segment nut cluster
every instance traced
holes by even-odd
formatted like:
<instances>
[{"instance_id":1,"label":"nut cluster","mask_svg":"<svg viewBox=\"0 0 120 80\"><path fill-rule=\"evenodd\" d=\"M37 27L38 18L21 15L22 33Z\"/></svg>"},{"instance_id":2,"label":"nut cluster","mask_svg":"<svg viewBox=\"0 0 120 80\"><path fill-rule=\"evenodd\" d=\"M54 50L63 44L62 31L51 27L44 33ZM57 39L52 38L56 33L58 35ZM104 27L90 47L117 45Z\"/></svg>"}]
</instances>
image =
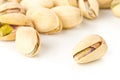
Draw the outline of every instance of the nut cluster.
<instances>
[{"instance_id":1,"label":"nut cluster","mask_svg":"<svg viewBox=\"0 0 120 80\"><path fill-rule=\"evenodd\" d=\"M8 41L15 40L15 43L18 50L19 51L23 54L30 57L36 56L39 52L41 46L41 42L40 38L39 33L44 34L56 34L60 32L64 29L69 29L74 28L81 23L82 23L83 19L83 18L90 19L94 19L98 17L100 8L101 9L106 9L111 8L112 12L117 16L120 17L120 0L0 0L0 40L4 41ZM97 35L93 35L89 36L82 41L74 48L73 53L73 58L79 63L86 63L94 61L99 59L106 53L107 49L107 45L105 41L101 36Z\"/></svg>"}]
</instances>

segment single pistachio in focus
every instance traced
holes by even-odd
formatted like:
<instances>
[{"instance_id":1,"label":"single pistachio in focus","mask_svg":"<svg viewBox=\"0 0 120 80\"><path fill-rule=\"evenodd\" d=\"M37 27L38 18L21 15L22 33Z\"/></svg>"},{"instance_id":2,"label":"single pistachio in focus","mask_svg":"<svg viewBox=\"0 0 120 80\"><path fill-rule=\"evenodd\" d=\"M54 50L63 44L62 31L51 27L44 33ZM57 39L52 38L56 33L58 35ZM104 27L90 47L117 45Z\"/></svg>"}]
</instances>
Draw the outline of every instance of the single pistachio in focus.
<instances>
[{"instance_id":1,"label":"single pistachio in focus","mask_svg":"<svg viewBox=\"0 0 120 80\"><path fill-rule=\"evenodd\" d=\"M63 24L63 28L65 29L74 28L75 27L83 21L83 16L79 8L78 8L71 6L58 6L51 9L58 15L58 16L62 22Z\"/></svg>"},{"instance_id":2,"label":"single pistachio in focus","mask_svg":"<svg viewBox=\"0 0 120 80\"><path fill-rule=\"evenodd\" d=\"M111 9L114 15L118 17L120 17L120 0L113 0L113 2L111 4Z\"/></svg>"},{"instance_id":3,"label":"single pistachio in focus","mask_svg":"<svg viewBox=\"0 0 120 80\"><path fill-rule=\"evenodd\" d=\"M39 52L41 44L40 42L40 38L39 35L35 29L31 27L23 27L25 26L18 28L18 30L16 32L16 42L15 40L16 46L18 50L19 51L24 55L30 57L36 56Z\"/></svg>"},{"instance_id":4,"label":"single pistachio in focus","mask_svg":"<svg viewBox=\"0 0 120 80\"><path fill-rule=\"evenodd\" d=\"M74 49L73 52L73 57L77 63L87 63L92 62L101 58L102 57L103 57L107 50L107 45L105 41L101 36L97 35L92 35L87 37L79 43Z\"/></svg>"},{"instance_id":5,"label":"single pistachio in focus","mask_svg":"<svg viewBox=\"0 0 120 80\"><path fill-rule=\"evenodd\" d=\"M54 5L53 1L49 0L23 0L19 3L27 10L33 8L38 8L39 9L41 7L50 8L54 7ZM27 5L26 6L26 4L27 4Z\"/></svg>"},{"instance_id":6,"label":"single pistachio in focus","mask_svg":"<svg viewBox=\"0 0 120 80\"><path fill-rule=\"evenodd\" d=\"M111 2L114 0L97 0L101 9L106 9L110 8Z\"/></svg>"},{"instance_id":7,"label":"single pistachio in focus","mask_svg":"<svg viewBox=\"0 0 120 80\"><path fill-rule=\"evenodd\" d=\"M79 7L83 13L84 17L85 17L89 19L93 19L97 17L99 13L99 5L97 1L95 0L79 0L78 4L79 2Z\"/></svg>"},{"instance_id":8,"label":"single pistachio in focus","mask_svg":"<svg viewBox=\"0 0 120 80\"><path fill-rule=\"evenodd\" d=\"M61 21L55 13L56 12L54 12L51 10L46 8L42 8L41 6L41 8L34 10L36 9L32 9L28 10L26 15L32 20L35 26L35 29L39 31L37 32L48 34L54 34L60 32L62 29L62 25Z\"/></svg>"},{"instance_id":9,"label":"single pistachio in focus","mask_svg":"<svg viewBox=\"0 0 120 80\"><path fill-rule=\"evenodd\" d=\"M78 6L78 1L76 0L53 0L53 1L55 5L55 6L59 6L70 5L76 7Z\"/></svg>"}]
</instances>

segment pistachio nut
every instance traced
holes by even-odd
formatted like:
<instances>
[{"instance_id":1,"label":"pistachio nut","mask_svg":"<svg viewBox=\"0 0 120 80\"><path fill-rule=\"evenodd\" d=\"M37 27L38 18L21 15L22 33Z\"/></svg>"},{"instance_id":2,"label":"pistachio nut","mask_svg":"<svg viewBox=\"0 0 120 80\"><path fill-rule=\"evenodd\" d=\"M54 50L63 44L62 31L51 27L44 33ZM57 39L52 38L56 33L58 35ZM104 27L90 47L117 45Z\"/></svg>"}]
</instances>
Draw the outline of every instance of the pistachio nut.
<instances>
[{"instance_id":1,"label":"pistachio nut","mask_svg":"<svg viewBox=\"0 0 120 80\"><path fill-rule=\"evenodd\" d=\"M83 16L79 8L78 8L71 6L58 6L53 8L52 7L52 11L54 11L58 16L62 22L63 24L63 28L66 29L72 28L75 27L82 22L83 18Z\"/></svg>"},{"instance_id":2,"label":"pistachio nut","mask_svg":"<svg viewBox=\"0 0 120 80\"><path fill-rule=\"evenodd\" d=\"M37 32L48 34L52 34L60 32L62 29L62 24L60 20L56 14L51 10L46 8L42 8L41 6L41 8L34 10L36 9L32 9L28 10L26 15L32 20L35 26L35 29L39 31Z\"/></svg>"},{"instance_id":3,"label":"pistachio nut","mask_svg":"<svg viewBox=\"0 0 120 80\"><path fill-rule=\"evenodd\" d=\"M97 17L99 13L99 5L97 1L95 0L79 0L79 7L83 13L84 17L88 18L89 19L93 19Z\"/></svg>"},{"instance_id":4,"label":"pistachio nut","mask_svg":"<svg viewBox=\"0 0 120 80\"><path fill-rule=\"evenodd\" d=\"M38 8L39 10L39 7L52 8L54 5L53 1L49 0L23 0L19 3L27 10L33 8ZM27 5L26 6L26 4L27 4Z\"/></svg>"},{"instance_id":5,"label":"pistachio nut","mask_svg":"<svg viewBox=\"0 0 120 80\"><path fill-rule=\"evenodd\" d=\"M107 50L107 45L105 41L101 36L97 35L93 35L89 36L84 39L74 48L73 53L73 57L77 63L87 63L100 59L102 57L103 57Z\"/></svg>"},{"instance_id":6,"label":"pistachio nut","mask_svg":"<svg viewBox=\"0 0 120 80\"><path fill-rule=\"evenodd\" d=\"M113 0L113 2L111 4L111 9L114 15L118 17L120 17L120 0Z\"/></svg>"},{"instance_id":7,"label":"pistachio nut","mask_svg":"<svg viewBox=\"0 0 120 80\"><path fill-rule=\"evenodd\" d=\"M101 9L106 9L110 8L111 2L114 0L97 0Z\"/></svg>"},{"instance_id":8,"label":"pistachio nut","mask_svg":"<svg viewBox=\"0 0 120 80\"><path fill-rule=\"evenodd\" d=\"M26 56L31 57L36 56L38 53L40 49L41 43L40 44L40 39L39 35L34 28L30 27L23 27L25 26L18 28L18 30L16 32L16 42L15 40L16 46L18 50L19 51Z\"/></svg>"},{"instance_id":9,"label":"pistachio nut","mask_svg":"<svg viewBox=\"0 0 120 80\"><path fill-rule=\"evenodd\" d=\"M78 4L77 0L53 0L53 1L55 5L56 6L60 6L69 5L77 7L78 5Z\"/></svg>"},{"instance_id":10,"label":"pistachio nut","mask_svg":"<svg viewBox=\"0 0 120 80\"><path fill-rule=\"evenodd\" d=\"M0 40L14 40L15 38L15 31L12 26L8 25L9 24L5 24L1 26L0 29Z\"/></svg>"}]
</instances>

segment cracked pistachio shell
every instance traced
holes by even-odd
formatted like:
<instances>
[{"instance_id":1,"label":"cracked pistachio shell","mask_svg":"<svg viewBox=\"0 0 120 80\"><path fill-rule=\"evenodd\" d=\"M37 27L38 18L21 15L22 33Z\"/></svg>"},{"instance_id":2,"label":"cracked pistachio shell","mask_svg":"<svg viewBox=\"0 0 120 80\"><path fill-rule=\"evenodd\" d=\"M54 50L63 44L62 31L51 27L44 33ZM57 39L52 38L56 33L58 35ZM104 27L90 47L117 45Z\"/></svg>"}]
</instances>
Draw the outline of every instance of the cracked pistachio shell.
<instances>
[{"instance_id":1,"label":"cracked pistachio shell","mask_svg":"<svg viewBox=\"0 0 120 80\"><path fill-rule=\"evenodd\" d=\"M83 18L82 14L81 13L80 9L72 6L59 6L52 8L52 9L58 16L62 22L63 24L63 28L66 29L73 28L80 24L82 22Z\"/></svg>"},{"instance_id":2,"label":"cracked pistachio shell","mask_svg":"<svg viewBox=\"0 0 120 80\"><path fill-rule=\"evenodd\" d=\"M120 18L120 0L113 0L113 2L111 4L111 9L114 15Z\"/></svg>"},{"instance_id":3,"label":"cracked pistachio shell","mask_svg":"<svg viewBox=\"0 0 120 80\"><path fill-rule=\"evenodd\" d=\"M114 0L97 0L101 9L105 9L110 8L111 2Z\"/></svg>"},{"instance_id":4,"label":"cracked pistachio shell","mask_svg":"<svg viewBox=\"0 0 120 80\"><path fill-rule=\"evenodd\" d=\"M52 10L45 8L41 8L37 9L36 10L34 9L28 10L26 15L32 20L35 26L35 28L38 32L48 34L52 34L60 32L62 29L62 24L58 17Z\"/></svg>"},{"instance_id":5,"label":"cracked pistachio shell","mask_svg":"<svg viewBox=\"0 0 120 80\"><path fill-rule=\"evenodd\" d=\"M40 44L40 39L39 35L35 29L31 27L23 27L25 26L18 28L17 32L16 33L16 42L15 40L16 46L18 50L19 51L24 55L30 57L36 56L39 52L41 43Z\"/></svg>"},{"instance_id":6,"label":"cracked pistachio shell","mask_svg":"<svg viewBox=\"0 0 120 80\"><path fill-rule=\"evenodd\" d=\"M36 8L44 7L47 8L52 8L54 5L53 1L49 0L22 0L20 4L26 9L29 10L27 9ZM26 4L27 4L27 5L26 6Z\"/></svg>"},{"instance_id":7,"label":"cracked pistachio shell","mask_svg":"<svg viewBox=\"0 0 120 80\"><path fill-rule=\"evenodd\" d=\"M78 5L77 0L53 0L53 1L55 5L56 6L60 6L69 5L77 7Z\"/></svg>"},{"instance_id":8,"label":"cracked pistachio shell","mask_svg":"<svg viewBox=\"0 0 120 80\"><path fill-rule=\"evenodd\" d=\"M105 41L101 36L97 35L93 35L89 36L84 39L74 48L73 53L73 57L77 63L87 63L92 62L99 59L104 56L107 50L107 45Z\"/></svg>"},{"instance_id":9,"label":"cracked pistachio shell","mask_svg":"<svg viewBox=\"0 0 120 80\"><path fill-rule=\"evenodd\" d=\"M89 19L93 19L97 17L99 13L99 5L97 1L95 0L79 0L79 7L83 13L84 17L88 18Z\"/></svg>"},{"instance_id":10,"label":"cracked pistachio shell","mask_svg":"<svg viewBox=\"0 0 120 80\"><path fill-rule=\"evenodd\" d=\"M21 13L25 14L25 10L19 3L13 2L7 2L1 5L0 6L0 12L1 16L2 14L13 13Z\"/></svg>"}]
</instances>

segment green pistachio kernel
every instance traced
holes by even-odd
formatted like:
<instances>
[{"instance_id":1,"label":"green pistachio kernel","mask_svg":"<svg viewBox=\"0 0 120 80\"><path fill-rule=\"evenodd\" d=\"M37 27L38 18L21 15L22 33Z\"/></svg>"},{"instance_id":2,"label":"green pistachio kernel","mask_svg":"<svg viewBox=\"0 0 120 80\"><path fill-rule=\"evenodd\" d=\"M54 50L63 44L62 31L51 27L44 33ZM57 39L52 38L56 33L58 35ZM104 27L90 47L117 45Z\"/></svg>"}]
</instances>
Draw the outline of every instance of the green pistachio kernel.
<instances>
[{"instance_id":1,"label":"green pistachio kernel","mask_svg":"<svg viewBox=\"0 0 120 80\"><path fill-rule=\"evenodd\" d=\"M0 37L6 36L7 35L11 33L13 29L12 26L8 25L9 24L5 24L1 26L0 29Z\"/></svg>"},{"instance_id":2,"label":"green pistachio kernel","mask_svg":"<svg viewBox=\"0 0 120 80\"><path fill-rule=\"evenodd\" d=\"M113 0L113 2L111 4L111 8L112 8L120 4L120 0Z\"/></svg>"}]
</instances>

